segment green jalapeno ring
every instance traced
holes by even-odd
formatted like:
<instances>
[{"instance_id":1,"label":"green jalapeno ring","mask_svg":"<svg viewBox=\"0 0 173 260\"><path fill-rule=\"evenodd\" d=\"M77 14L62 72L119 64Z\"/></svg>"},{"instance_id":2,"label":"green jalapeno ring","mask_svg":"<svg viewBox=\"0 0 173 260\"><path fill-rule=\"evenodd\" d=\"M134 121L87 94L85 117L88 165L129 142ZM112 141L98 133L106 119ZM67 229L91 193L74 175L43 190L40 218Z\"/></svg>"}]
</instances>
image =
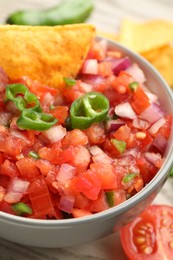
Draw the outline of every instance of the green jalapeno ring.
<instances>
[{"instance_id":1,"label":"green jalapeno ring","mask_svg":"<svg viewBox=\"0 0 173 260\"><path fill-rule=\"evenodd\" d=\"M30 110L34 110L40 112L42 111L38 98L28 90L28 89L25 85L18 83L16 84L11 84L7 85L6 92L6 96L7 100L9 100L13 101L19 111L23 111L25 109Z\"/></svg>"},{"instance_id":2,"label":"green jalapeno ring","mask_svg":"<svg viewBox=\"0 0 173 260\"><path fill-rule=\"evenodd\" d=\"M27 110L23 110L20 117L19 118L18 117L17 124L21 129L36 130L40 131L47 130L57 123L58 120L53 116L50 114L44 113L40 113L35 111Z\"/></svg>"},{"instance_id":3,"label":"green jalapeno ring","mask_svg":"<svg viewBox=\"0 0 173 260\"><path fill-rule=\"evenodd\" d=\"M106 119L109 108L109 102L107 98L102 94L97 92L90 92L86 94L75 100L72 104L70 110L70 116L72 125L72 129L73 128L85 129L89 127L95 122L100 122Z\"/></svg>"}]
</instances>

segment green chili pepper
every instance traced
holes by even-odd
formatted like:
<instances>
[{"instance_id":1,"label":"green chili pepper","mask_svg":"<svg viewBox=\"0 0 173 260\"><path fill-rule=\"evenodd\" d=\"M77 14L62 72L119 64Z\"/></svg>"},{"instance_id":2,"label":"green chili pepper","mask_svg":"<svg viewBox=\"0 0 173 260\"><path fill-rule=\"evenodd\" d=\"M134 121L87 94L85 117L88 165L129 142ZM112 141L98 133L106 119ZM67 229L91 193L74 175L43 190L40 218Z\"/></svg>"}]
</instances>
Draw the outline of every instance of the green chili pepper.
<instances>
[{"instance_id":1,"label":"green chili pepper","mask_svg":"<svg viewBox=\"0 0 173 260\"><path fill-rule=\"evenodd\" d=\"M29 154L29 156L35 159L39 159L41 157L34 151L30 151Z\"/></svg>"},{"instance_id":2,"label":"green chili pepper","mask_svg":"<svg viewBox=\"0 0 173 260\"><path fill-rule=\"evenodd\" d=\"M132 82L129 84L129 88L133 91L136 91L139 85L139 83L135 81L136 82Z\"/></svg>"},{"instance_id":3,"label":"green chili pepper","mask_svg":"<svg viewBox=\"0 0 173 260\"><path fill-rule=\"evenodd\" d=\"M6 23L10 24L27 25L35 25L33 26L40 25L46 25L50 26L55 25L61 25L68 24L81 23L85 21L90 15L94 8L92 0L66 0L61 3L57 5L47 9L37 10L25 10L17 11L13 13L7 18Z\"/></svg>"},{"instance_id":4,"label":"green chili pepper","mask_svg":"<svg viewBox=\"0 0 173 260\"><path fill-rule=\"evenodd\" d=\"M68 78L64 77L64 79L63 77L64 81L68 87L71 87L75 85L76 84L76 80L71 78Z\"/></svg>"},{"instance_id":5,"label":"green chili pepper","mask_svg":"<svg viewBox=\"0 0 173 260\"><path fill-rule=\"evenodd\" d=\"M36 130L40 131L49 129L50 128L57 123L57 119L50 114L45 113L41 113L34 111L23 110L21 116L18 118L17 123L18 126L23 129Z\"/></svg>"},{"instance_id":6,"label":"green chili pepper","mask_svg":"<svg viewBox=\"0 0 173 260\"><path fill-rule=\"evenodd\" d=\"M34 110L40 112L41 112L41 109L40 104L38 99L34 94L30 93L30 92L26 86L22 84L8 84L6 90L6 98L9 100L13 101L19 111L23 111L25 109L30 110Z\"/></svg>"},{"instance_id":7,"label":"green chili pepper","mask_svg":"<svg viewBox=\"0 0 173 260\"><path fill-rule=\"evenodd\" d=\"M103 95L101 93L95 92L90 92L86 94L75 100L72 104L70 110L70 116L71 120L72 128L85 129L89 127L94 123L96 122L100 122L106 119L107 117L108 112L109 108L109 102L107 98Z\"/></svg>"},{"instance_id":8,"label":"green chili pepper","mask_svg":"<svg viewBox=\"0 0 173 260\"><path fill-rule=\"evenodd\" d=\"M106 196L109 206L109 207L113 207L115 205L114 202L114 195L115 195L114 191L107 191L105 192Z\"/></svg>"},{"instance_id":9,"label":"green chili pepper","mask_svg":"<svg viewBox=\"0 0 173 260\"><path fill-rule=\"evenodd\" d=\"M111 139L111 142L121 154L125 152L126 148L126 142L124 141L119 140L115 139Z\"/></svg>"},{"instance_id":10,"label":"green chili pepper","mask_svg":"<svg viewBox=\"0 0 173 260\"><path fill-rule=\"evenodd\" d=\"M32 210L29 206L22 202L18 202L20 203L16 203L11 206L13 211L18 215L32 214Z\"/></svg>"},{"instance_id":11,"label":"green chili pepper","mask_svg":"<svg viewBox=\"0 0 173 260\"><path fill-rule=\"evenodd\" d=\"M122 180L124 183L127 183L134 179L136 176L136 174L134 173L130 173L126 175L125 175Z\"/></svg>"}]
</instances>

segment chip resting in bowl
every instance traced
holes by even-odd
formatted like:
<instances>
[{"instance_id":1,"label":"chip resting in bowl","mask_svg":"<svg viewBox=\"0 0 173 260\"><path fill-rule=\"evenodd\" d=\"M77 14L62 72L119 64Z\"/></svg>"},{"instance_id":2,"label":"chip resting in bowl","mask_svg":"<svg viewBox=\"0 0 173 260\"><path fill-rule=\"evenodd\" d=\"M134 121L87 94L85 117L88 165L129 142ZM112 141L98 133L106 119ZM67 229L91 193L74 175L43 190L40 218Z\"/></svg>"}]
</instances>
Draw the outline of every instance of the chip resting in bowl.
<instances>
[{"instance_id":1,"label":"chip resting in bowl","mask_svg":"<svg viewBox=\"0 0 173 260\"><path fill-rule=\"evenodd\" d=\"M54 87L60 87L64 84L63 77L75 77L79 71L84 60L85 59L92 42L95 35L95 30L93 26L88 24L78 24L76 25L54 26L55 27L46 26L40 27L8 25L0 26L0 38L4 40L0 40L0 65L7 73L11 79L15 79L25 75L44 84Z\"/></svg>"}]
</instances>

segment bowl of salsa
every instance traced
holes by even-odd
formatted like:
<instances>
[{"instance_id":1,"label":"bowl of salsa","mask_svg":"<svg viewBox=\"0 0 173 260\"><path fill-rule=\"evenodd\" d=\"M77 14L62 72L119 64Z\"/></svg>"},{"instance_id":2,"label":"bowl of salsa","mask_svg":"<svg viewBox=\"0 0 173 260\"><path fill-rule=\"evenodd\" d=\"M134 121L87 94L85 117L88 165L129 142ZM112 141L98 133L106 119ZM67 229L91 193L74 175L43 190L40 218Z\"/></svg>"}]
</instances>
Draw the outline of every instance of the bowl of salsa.
<instances>
[{"instance_id":1,"label":"bowl of salsa","mask_svg":"<svg viewBox=\"0 0 173 260\"><path fill-rule=\"evenodd\" d=\"M75 245L100 238L118 230L143 211L154 199L162 187L167 178L172 165L173 151L172 145L173 137L172 123L173 107L173 96L169 87L156 70L143 58L117 43L103 38L96 38L76 78L64 77L65 87L60 91L44 85L26 76L20 78L16 80L10 80L6 72L0 69L1 89L0 143L0 236L11 241L26 245L44 247L63 247Z\"/></svg>"}]
</instances>

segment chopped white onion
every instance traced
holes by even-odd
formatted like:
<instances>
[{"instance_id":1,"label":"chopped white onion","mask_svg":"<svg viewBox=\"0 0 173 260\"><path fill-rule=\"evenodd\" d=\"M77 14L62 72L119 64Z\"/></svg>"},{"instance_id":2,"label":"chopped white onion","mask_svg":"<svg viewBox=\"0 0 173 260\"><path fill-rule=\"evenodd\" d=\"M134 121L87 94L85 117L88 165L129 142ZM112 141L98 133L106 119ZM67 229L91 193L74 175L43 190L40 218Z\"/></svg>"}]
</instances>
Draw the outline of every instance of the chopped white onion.
<instances>
[{"instance_id":1,"label":"chopped white onion","mask_svg":"<svg viewBox=\"0 0 173 260\"><path fill-rule=\"evenodd\" d=\"M42 105L45 106L49 106L54 103L54 99L53 94L52 96L50 92L47 92L42 101Z\"/></svg>"},{"instance_id":2,"label":"chopped white onion","mask_svg":"<svg viewBox=\"0 0 173 260\"><path fill-rule=\"evenodd\" d=\"M81 87L83 91L87 93L92 91L92 85L84 82L82 82L80 83L80 87Z\"/></svg>"},{"instance_id":3,"label":"chopped white onion","mask_svg":"<svg viewBox=\"0 0 173 260\"><path fill-rule=\"evenodd\" d=\"M98 73L98 61L95 59L88 59L84 62L82 70L82 73L87 74L92 74L97 75Z\"/></svg>"},{"instance_id":4,"label":"chopped white onion","mask_svg":"<svg viewBox=\"0 0 173 260\"><path fill-rule=\"evenodd\" d=\"M54 126L51 128L43 132L43 133L50 141L52 143L59 141L66 135L66 128L65 128L60 125L56 126Z\"/></svg>"},{"instance_id":5,"label":"chopped white onion","mask_svg":"<svg viewBox=\"0 0 173 260\"><path fill-rule=\"evenodd\" d=\"M144 130L149 128L151 124L145 120L143 120L139 118L135 118L132 123L133 126L138 129Z\"/></svg>"},{"instance_id":6,"label":"chopped white onion","mask_svg":"<svg viewBox=\"0 0 173 260\"><path fill-rule=\"evenodd\" d=\"M71 195L62 195L60 199L59 207L60 209L61 210L68 213L71 213L74 205L75 200L75 196Z\"/></svg>"},{"instance_id":7,"label":"chopped white onion","mask_svg":"<svg viewBox=\"0 0 173 260\"><path fill-rule=\"evenodd\" d=\"M124 118L135 119L137 116L135 112L131 106L129 102L125 102L125 103L118 104L115 108L114 110L116 115L117 115Z\"/></svg>"},{"instance_id":8,"label":"chopped white onion","mask_svg":"<svg viewBox=\"0 0 173 260\"><path fill-rule=\"evenodd\" d=\"M101 148L100 148L96 145L89 147L89 149L90 153L94 156L98 154L103 152Z\"/></svg>"},{"instance_id":9,"label":"chopped white onion","mask_svg":"<svg viewBox=\"0 0 173 260\"><path fill-rule=\"evenodd\" d=\"M149 99L149 100L152 104L154 102L155 104L158 100L158 96L150 92L146 91L145 92L145 93Z\"/></svg>"}]
</instances>

